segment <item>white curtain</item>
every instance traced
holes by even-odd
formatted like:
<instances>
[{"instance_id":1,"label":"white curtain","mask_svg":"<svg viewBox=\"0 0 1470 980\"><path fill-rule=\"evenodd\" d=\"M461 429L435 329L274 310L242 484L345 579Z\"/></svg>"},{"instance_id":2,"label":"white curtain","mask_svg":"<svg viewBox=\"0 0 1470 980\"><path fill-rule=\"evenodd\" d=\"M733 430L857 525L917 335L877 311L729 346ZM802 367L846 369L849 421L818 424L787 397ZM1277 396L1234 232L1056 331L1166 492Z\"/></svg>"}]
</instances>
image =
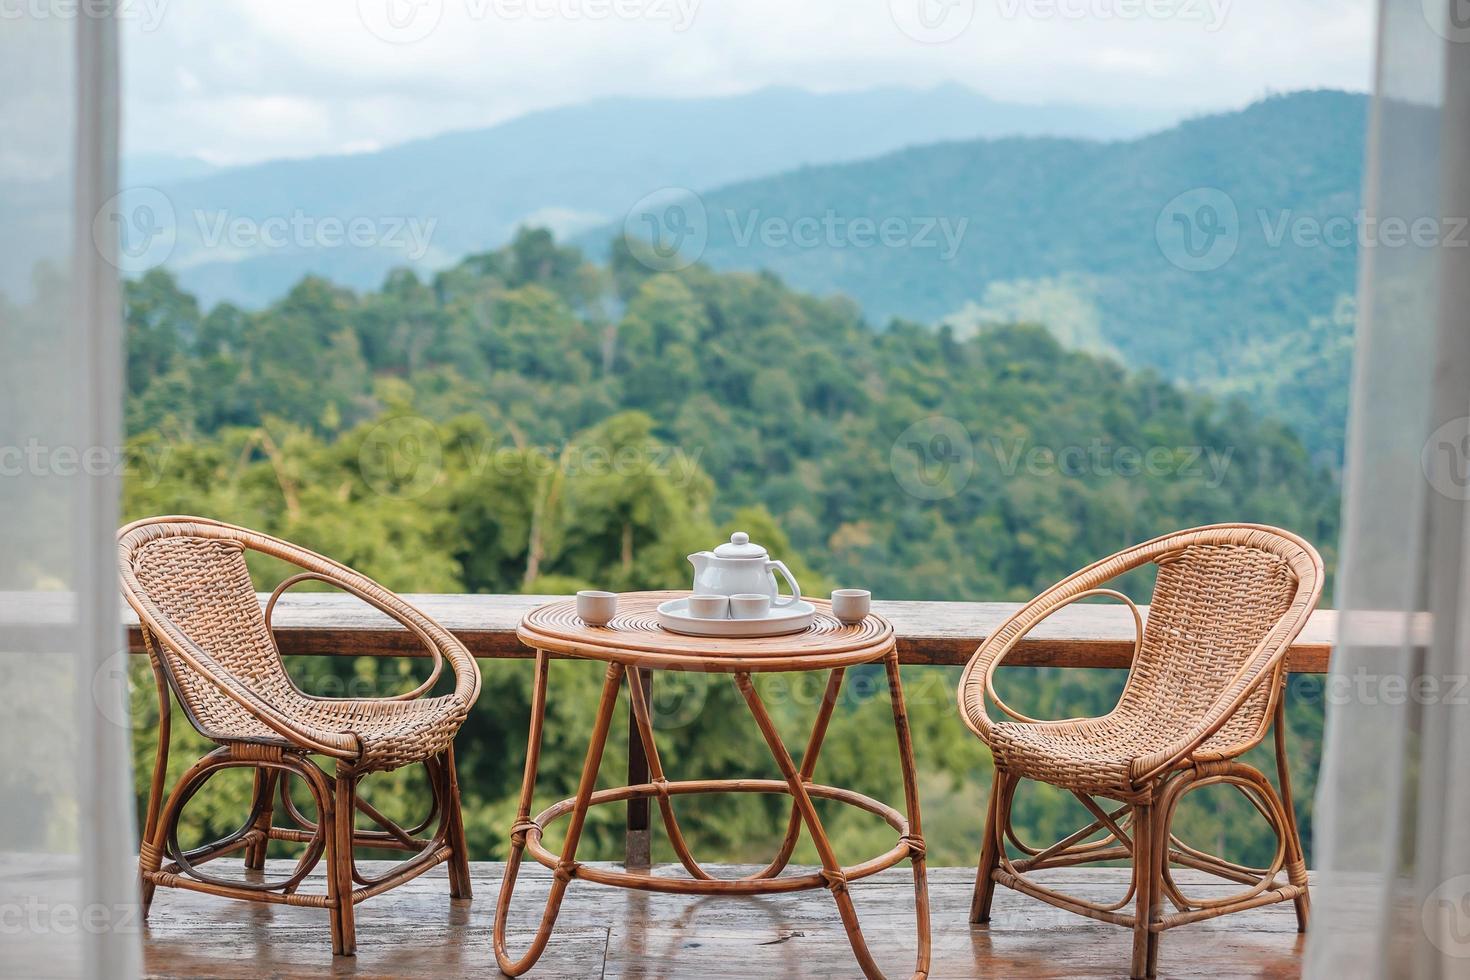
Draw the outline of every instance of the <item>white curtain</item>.
<instances>
[{"instance_id":1,"label":"white curtain","mask_svg":"<svg viewBox=\"0 0 1470 980\"><path fill-rule=\"evenodd\" d=\"M1424 978L1470 976L1470 605L1470 530L1466 510L1470 495L1470 207L1470 20L1464 0L1381 0L1376 81L1365 193L1367 243L1362 250L1356 374L1349 436L1340 569L1335 597L1343 627L1329 680L1326 743L1314 822L1315 916L1307 944L1309 977L1387 976ZM1423 234L1403 239L1397 229L1417 224Z\"/></svg>"},{"instance_id":2,"label":"white curtain","mask_svg":"<svg viewBox=\"0 0 1470 980\"><path fill-rule=\"evenodd\" d=\"M0 25L0 976L131 977L138 973L141 930L135 876L128 722L113 541L118 513L122 356L119 294L108 202L115 191L118 127L116 23L106 4L12 4Z\"/></svg>"}]
</instances>

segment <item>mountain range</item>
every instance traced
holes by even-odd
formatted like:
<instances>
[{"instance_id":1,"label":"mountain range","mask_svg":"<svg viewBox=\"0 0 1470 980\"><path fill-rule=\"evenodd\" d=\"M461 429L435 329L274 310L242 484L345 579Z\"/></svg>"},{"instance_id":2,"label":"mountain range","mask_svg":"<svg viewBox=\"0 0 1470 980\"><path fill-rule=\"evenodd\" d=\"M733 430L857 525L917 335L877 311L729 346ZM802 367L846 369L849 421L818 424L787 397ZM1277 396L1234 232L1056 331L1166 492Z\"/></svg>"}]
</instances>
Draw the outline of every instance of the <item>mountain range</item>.
<instances>
[{"instance_id":1,"label":"mountain range","mask_svg":"<svg viewBox=\"0 0 1470 980\"><path fill-rule=\"evenodd\" d=\"M1270 97L1243 110L1192 119L1159 133L1118 141L1042 138L955 141L904 149L866 161L795 169L673 202L678 215L654 214L672 228L691 227L699 260L719 269L771 270L804 291L847 294L880 326L894 316L930 323L945 319L963 333L993 322L1024 320L1044 323L1066 341L1186 380L1211 381L1231 372L1241 352L1303 329L1312 318L1329 316L1355 285L1366 97L1333 90ZM621 224L580 238L595 255ZM664 248L679 244L664 230Z\"/></svg>"},{"instance_id":2,"label":"mountain range","mask_svg":"<svg viewBox=\"0 0 1470 980\"><path fill-rule=\"evenodd\" d=\"M643 195L670 185L701 191L797 168L857 160L936 141L1025 135L1110 139L1130 137L1174 123L1175 114L1062 105L1025 105L992 100L957 84L925 89L884 88L827 95L780 87L719 98L610 98L529 114L489 128L444 134L367 153L278 161L214 170L196 160L142 155L125 159L124 215L142 206L170 214L177 233L140 254L130 273L161 260L205 303L225 300L255 308L279 297L304 273L320 274L357 289L375 287L394 266L442 269L467 254L504 244L521 225L544 226L562 236L620 220ZM362 246L321 247L320 221L329 218L364 224L368 231ZM295 219L300 227L263 243L273 229Z\"/></svg>"}]
</instances>

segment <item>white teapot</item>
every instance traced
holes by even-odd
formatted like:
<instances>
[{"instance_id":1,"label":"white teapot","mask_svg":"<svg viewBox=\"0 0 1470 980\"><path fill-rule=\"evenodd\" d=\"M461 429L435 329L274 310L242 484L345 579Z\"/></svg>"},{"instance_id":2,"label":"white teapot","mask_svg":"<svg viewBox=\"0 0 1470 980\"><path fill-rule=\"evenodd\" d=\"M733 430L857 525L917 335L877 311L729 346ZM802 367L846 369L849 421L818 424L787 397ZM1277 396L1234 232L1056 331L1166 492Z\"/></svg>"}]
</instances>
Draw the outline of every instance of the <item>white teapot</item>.
<instances>
[{"instance_id":1,"label":"white teapot","mask_svg":"<svg viewBox=\"0 0 1470 980\"><path fill-rule=\"evenodd\" d=\"M771 597L773 607L788 606L800 597L800 587L792 574L782 561L769 559L767 549L750 541L747 532L735 532L727 542L710 551L698 552L687 556L694 569L693 593L708 595L766 594ZM779 572L790 588L791 596L780 596L774 572Z\"/></svg>"}]
</instances>

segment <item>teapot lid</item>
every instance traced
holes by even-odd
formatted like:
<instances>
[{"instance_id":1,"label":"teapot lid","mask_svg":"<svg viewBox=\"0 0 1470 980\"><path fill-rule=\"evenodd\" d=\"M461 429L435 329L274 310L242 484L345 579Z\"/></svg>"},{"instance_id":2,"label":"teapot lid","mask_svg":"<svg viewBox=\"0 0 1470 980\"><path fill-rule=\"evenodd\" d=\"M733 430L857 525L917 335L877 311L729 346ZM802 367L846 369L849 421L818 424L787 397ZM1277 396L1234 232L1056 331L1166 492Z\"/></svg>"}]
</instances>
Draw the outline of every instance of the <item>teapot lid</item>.
<instances>
[{"instance_id":1,"label":"teapot lid","mask_svg":"<svg viewBox=\"0 0 1470 980\"><path fill-rule=\"evenodd\" d=\"M737 531L732 534L729 542L721 544L714 549L714 553L717 557L726 558L758 558L767 556L767 549L750 541L748 533L741 531Z\"/></svg>"}]
</instances>

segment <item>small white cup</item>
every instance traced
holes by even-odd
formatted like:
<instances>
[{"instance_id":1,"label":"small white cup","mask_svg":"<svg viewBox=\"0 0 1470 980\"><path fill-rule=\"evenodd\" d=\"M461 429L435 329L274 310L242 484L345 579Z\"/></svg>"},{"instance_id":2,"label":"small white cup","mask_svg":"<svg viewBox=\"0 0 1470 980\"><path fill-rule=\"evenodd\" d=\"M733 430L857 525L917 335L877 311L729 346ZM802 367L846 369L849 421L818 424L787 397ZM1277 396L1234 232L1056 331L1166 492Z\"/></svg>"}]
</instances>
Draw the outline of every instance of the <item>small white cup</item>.
<instances>
[{"instance_id":1,"label":"small white cup","mask_svg":"<svg viewBox=\"0 0 1470 980\"><path fill-rule=\"evenodd\" d=\"M589 626L600 627L609 623L616 614L617 602L617 593L594 590L582 590L577 593L576 598L577 613L580 619Z\"/></svg>"},{"instance_id":2,"label":"small white cup","mask_svg":"<svg viewBox=\"0 0 1470 980\"><path fill-rule=\"evenodd\" d=\"M831 605L833 616L846 625L854 625L861 622L869 613L871 602L871 591L859 589L838 589L831 593Z\"/></svg>"},{"instance_id":3,"label":"small white cup","mask_svg":"<svg viewBox=\"0 0 1470 980\"><path fill-rule=\"evenodd\" d=\"M731 618L747 620L767 618L771 607L771 596L767 594L737 594L730 597Z\"/></svg>"},{"instance_id":4,"label":"small white cup","mask_svg":"<svg viewBox=\"0 0 1470 980\"><path fill-rule=\"evenodd\" d=\"M703 619L723 619L728 618L730 599L727 595L691 595L688 600L689 611L692 616Z\"/></svg>"}]
</instances>

